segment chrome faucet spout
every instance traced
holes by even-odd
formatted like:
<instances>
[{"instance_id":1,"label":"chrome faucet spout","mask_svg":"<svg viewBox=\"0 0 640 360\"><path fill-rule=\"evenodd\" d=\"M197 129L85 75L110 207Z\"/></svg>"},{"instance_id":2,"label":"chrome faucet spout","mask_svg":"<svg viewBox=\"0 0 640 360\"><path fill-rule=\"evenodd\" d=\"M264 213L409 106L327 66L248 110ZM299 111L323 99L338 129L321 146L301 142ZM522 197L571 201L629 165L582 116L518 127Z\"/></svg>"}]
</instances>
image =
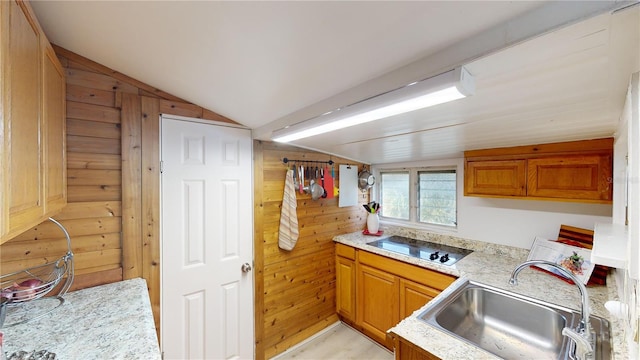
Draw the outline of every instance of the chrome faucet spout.
<instances>
[{"instance_id":1,"label":"chrome faucet spout","mask_svg":"<svg viewBox=\"0 0 640 360\"><path fill-rule=\"evenodd\" d=\"M564 275L571 279L578 288L581 296L581 310L582 318L576 330L579 333L586 339L590 339L591 335L589 323L590 314L589 307L589 298L586 287L584 285L576 276L566 269L555 263L543 260L529 260L517 266L512 273L509 282L512 285L517 285L517 277L520 271L526 267L533 265L544 265L552 267L560 271Z\"/></svg>"}]
</instances>

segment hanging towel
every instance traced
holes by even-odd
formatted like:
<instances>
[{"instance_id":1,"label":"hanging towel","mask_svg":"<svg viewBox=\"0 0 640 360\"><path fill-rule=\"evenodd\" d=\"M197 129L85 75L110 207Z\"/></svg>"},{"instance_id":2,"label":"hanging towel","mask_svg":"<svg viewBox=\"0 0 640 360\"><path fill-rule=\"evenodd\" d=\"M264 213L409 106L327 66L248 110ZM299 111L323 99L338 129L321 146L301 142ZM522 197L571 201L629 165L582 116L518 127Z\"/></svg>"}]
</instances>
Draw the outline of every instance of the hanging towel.
<instances>
[{"instance_id":1,"label":"hanging towel","mask_svg":"<svg viewBox=\"0 0 640 360\"><path fill-rule=\"evenodd\" d=\"M292 250L297 242L299 235L298 223L296 210L297 206L296 194L296 190L294 186L293 174L293 170L288 170L286 175L284 193L280 219L279 234L279 247L285 250Z\"/></svg>"}]
</instances>

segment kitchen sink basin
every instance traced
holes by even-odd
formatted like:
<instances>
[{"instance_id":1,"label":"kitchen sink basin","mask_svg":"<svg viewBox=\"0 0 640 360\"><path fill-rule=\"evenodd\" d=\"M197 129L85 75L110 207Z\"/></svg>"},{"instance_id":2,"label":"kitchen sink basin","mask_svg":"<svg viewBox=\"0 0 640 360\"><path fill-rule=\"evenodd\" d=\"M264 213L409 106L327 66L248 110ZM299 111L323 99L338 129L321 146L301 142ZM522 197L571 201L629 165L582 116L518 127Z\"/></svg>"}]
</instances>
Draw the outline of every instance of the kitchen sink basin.
<instances>
[{"instance_id":1,"label":"kitchen sink basin","mask_svg":"<svg viewBox=\"0 0 640 360\"><path fill-rule=\"evenodd\" d=\"M579 312L478 283L467 280L463 282L448 296L437 299L435 303L417 317L424 321L460 339L505 359L569 359L573 344L571 340L561 334L564 327L575 328L582 317ZM609 323L604 319L591 315L590 322L597 340L596 359L608 359L610 354L609 335Z\"/></svg>"}]
</instances>

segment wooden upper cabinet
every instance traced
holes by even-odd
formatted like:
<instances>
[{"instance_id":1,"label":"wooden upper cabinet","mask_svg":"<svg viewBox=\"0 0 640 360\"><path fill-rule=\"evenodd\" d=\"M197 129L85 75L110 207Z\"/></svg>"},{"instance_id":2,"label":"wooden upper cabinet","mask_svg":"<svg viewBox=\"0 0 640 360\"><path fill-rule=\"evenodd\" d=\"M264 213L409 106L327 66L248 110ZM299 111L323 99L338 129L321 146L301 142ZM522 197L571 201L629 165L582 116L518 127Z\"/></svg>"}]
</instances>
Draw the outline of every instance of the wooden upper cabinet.
<instances>
[{"instance_id":1,"label":"wooden upper cabinet","mask_svg":"<svg viewBox=\"0 0 640 360\"><path fill-rule=\"evenodd\" d=\"M469 151L465 152L464 194L468 196L504 197L528 199L604 203L612 203L613 184L613 138L537 145Z\"/></svg>"},{"instance_id":2,"label":"wooden upper cabinet","mask_svg":"<svg viewBox=\"0 0 640 360\"><path fill-rule=\"evenodd\" d=\"M28 229L23 225L30 219L41 218L44 208L42 168L43 152L41 147L42 123L40 107L41 94L40 89L41 74L40 67L40 35L38 27L24 7L14 1L2 2L3 21L2 68L3 74L4 152L5 162L3 168L4 187L5 193L3 212L5 228L4 232L8 234Z\"/></svg>"},{"instance_id":3,"label":"wooden upper cabinet","mask_svg":"<svg viewBox=\"0 0 640 360\"><path fill-rule=\"evenodd\" d=\"M0 31L1 51L0 59L2 75L1 97L2 127L0 134L3 150L1 164L0 184L2 191L0 198L0 244L45 220L48 215L60 210L66 201L66 180L61 177L66 175L66 162L64 156L64 74L54 53L46 53L49 45L38 24L29 4L24 1L0 1L1 27ZM46 209L49 198L54 205L51 212ZM51 186L46 182L50 178L52 182Z\"/></svg>"},{"instance_id":4,"label":"wooden upper cabinet","mask_svg":"<svg viewBox=\"0 0 640 360\"><path fill-rule=\"evenodd\" d=\"M389 349L393 349L393 339L387 336L387 331L401 320L405 318L424 305L455 281L455 277L375 254L360 250L338 243L336 248L337 260L337 301L341 304L338 308L338 313L345 319L345 309L351 300L350 296L353 286L347 286L349 279L353 279L353 264L355 264L355 326L360 329L366 334ZM355 262L345 257L355 255ZM342 293L346 291L348 295Z\"/></svg>"},{"instance_id":5,"label":"wooden upper cabinet","mask_svg":"<svg viewBox=\"0 0 640 360\"><path fill-rule=\"evenodd\" d=\"M65 91L66 87L64 71L52 47L47 42L44 46L43 67L43 104L42 109L43 121L46 137L44 158L45 162L45 213L50 214L58 212L66 205L67 200L66 147Z\"/></svg>"},{"instance_id":6,"label":"wooden upper cabinet","mask_svg":"<svg viewBox=\"0 0 640 360\"><path fill-rule=\"evenodd\" d=\"M495 160L493 161L470 161L465 163L465 175L469 173L469 176L465 176L465 195L481 194L486 195L517 196L526 196L526 160Z\"/></svg>"},{"instance_id":7,"label":"wooden upper cabinet","mask_svg":"<svg viewBox=\"0 0 640 360\"><path fill-rule=\"evenodd\" d=\"M528 172L527 195L533 197L555 198L612 201L612 159L610 155L604 154L596 154L594 155L559 157L553 157L528 160Z\"/></svg>"}]
</instances>

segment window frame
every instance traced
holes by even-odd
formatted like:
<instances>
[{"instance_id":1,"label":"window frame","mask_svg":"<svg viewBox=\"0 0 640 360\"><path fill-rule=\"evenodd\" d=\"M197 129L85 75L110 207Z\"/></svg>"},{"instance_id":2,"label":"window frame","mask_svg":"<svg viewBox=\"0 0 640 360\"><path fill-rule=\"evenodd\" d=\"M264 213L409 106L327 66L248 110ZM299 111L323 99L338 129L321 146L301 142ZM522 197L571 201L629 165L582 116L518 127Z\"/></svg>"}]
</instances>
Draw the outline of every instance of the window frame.
<instances>
[{"instance_id":1,"label":"window frame","mask_svg":"<svg viewBox=\"0 0 640 360\"><path fill-rule=\"evenodd\" d=\"M373 165L372 170L377 179L380 179L380 184L375 184L372 190L371 196L371 200L376 201L381 198L382 178L382 173L405 172L409 172L409 220L404 220L380 215L380 221L385 224L412 227L412 228L429 229L441 231L457 232L460 227L460 212L459 207L462 194L462 177L461 162L457 160L452 160L436 161L432 164L418 163L420 164L380 165ZM456 174L456 226L431 223L420 222L418 217L419 187L419 172L430 171L437 171L440 170L453 170Z\"/></svg>"}]
</instances>

